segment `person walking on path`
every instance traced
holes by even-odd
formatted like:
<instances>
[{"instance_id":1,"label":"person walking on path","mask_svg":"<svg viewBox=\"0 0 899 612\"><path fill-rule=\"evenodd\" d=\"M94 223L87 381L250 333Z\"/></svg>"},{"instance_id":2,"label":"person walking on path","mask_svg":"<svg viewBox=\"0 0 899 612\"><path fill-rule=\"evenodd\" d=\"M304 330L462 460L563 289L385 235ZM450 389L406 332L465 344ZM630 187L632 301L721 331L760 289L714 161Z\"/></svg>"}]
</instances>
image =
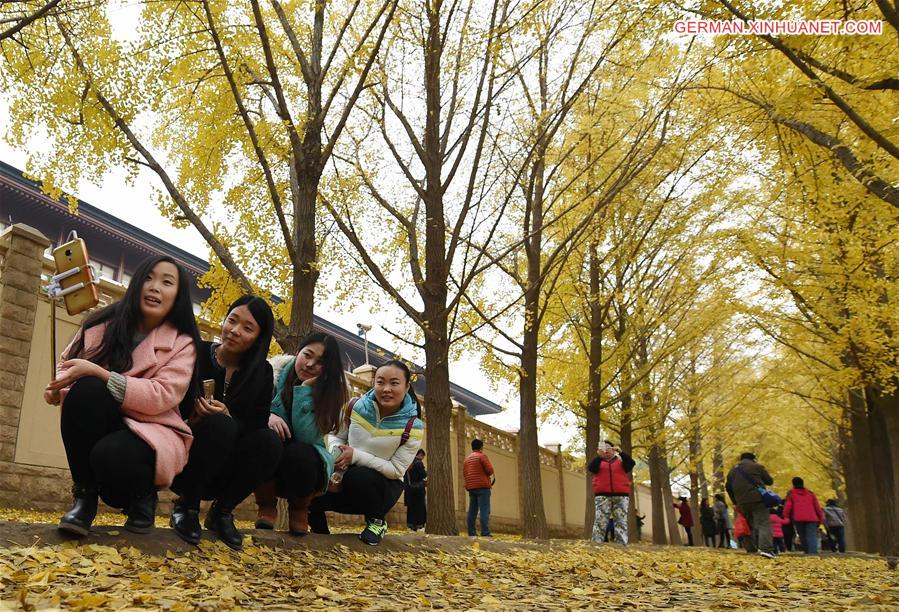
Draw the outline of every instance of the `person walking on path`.
<instances>
[{"instance_id":1,"label":"person walking on path","mask_svg":"<svg viewBox=\"0 0 899 612\"><path fill-rule=\"evenodd\" d=\"M831 548L832 552L846 552L845 533L846 516L844 511L834 499L829 499L823 509L824 515L824 522L830 536Z\"/></svg>"},{"instance_id":2,"label":"person walking on path","mask_svg":"<svg viewBox=\"0 0 899 612\"><path fill-rule=\"evenodd\" d=\"M775 558L769 510L763 502L759 490L761 484L769 486L773 484L773 479L763 465L756 462L754 453L746 452L740 456L740 461L728 474L726 480L726 490L732 501L739 509L748 522L751 529L751 536L752 542L759 554L767 558Z\"/></svg>"},{"instance_id":3,"label":"person walking on path","mask_svg":"<svg viewBox=\"0 0 899 612\"><path fill-rule=\"evenodd\" d=\"M595 517L592 538L593 542L602 542L604 532L610 518L614 521L614 529L615 541L623 545L628 544L628 525L629 495L631 487L630 474L635 464L632 457L606 440L600 446L595 457L586 469L593 474L592 486L595 497Z\"/></svg>"},{"instance_id":4,"label":"person walking on path","mask_svg":"<svg viewBox=\"0 0 899 612\"><path fill-rule=\"evenodd\" d=\"M774 507L769 510L773 540L775 551L778 553L786 551L784 540L784 520L781 515L782 507Z\"/></svg>"},{"instance_id":5,"label":"person walking on path","mask_svg":"<svg viewBox=\"0 0 899 612\"><path fill-rule=\"evenodd\" d=\"M715 537L717 532L717 528L714 516L714 511L710 505L708 498L702 498L700 505L700 522L705 546L715 548Z\"/></svg>"},{"instance_id":6,"label":"person walking on path","mask_svg":"<svg viewBox=\"0 0 899 612\"><path fill-rule=\"evenodd\" d=\"M477 438L471 441L472 452L464 459L463 471L465 487L469 494L469 505L467 519L468 536L476 536L476 518L480 513L481 536L488 537L492 535L489 526L491 490L494 480L494 469L488 457L483 451L483 442Z\"/></svg>"},{"instance_id":7,"label":"person walking on path","mask_svg":"<svg viewBox=\"0 0 899 612\"><path fill-rule=\"evenodd\" d=\"M719 537L719 542L718 547L731 548L731 533L733 526L725 499L723 494L717 492L713 506L714 516Z\"/></svg>"},{"instance_id":8,"label":"person walking on path","mask_svg":"<svg viewBox=\"0 0 899 612\"><path fill-rule=\"evenodd\" d=\"M407 525L410 530L417 531L425 527L426 521L426 495L427 471L423 462L425 454L424 449L419 449L412 463L406 471L404 477L404 502L406 506Z\"/></svg>"},{"instance_id":9,"label":"person walking on path","mask_svg":"<svg viewBox=\"0 0 899 612\"><path fill-rule=\"evenodd\" d=\"M674 503L674 507L678 509L680 514L678 522L685 530L688 539L687 546L694 546L692 530L694 523L692 514L692 510L688 502L688 498L682 495L679 499L680 503Z\"/></svg>"},{"instance_id":10,"label":"person walking on path","mask_svg":"<svg viewBox=\"0 0 899 612\"><path fill-rule=\"evenodd\" d=\"M800 546L806 554L818 554L818 525L824 522L824 515L817 498L811 490L805 488L803 479L795 476L792 480L793 487L787 495L784 507L784 518L790 520L794 525L800 539Z\"/></svg>"}]
</instances>

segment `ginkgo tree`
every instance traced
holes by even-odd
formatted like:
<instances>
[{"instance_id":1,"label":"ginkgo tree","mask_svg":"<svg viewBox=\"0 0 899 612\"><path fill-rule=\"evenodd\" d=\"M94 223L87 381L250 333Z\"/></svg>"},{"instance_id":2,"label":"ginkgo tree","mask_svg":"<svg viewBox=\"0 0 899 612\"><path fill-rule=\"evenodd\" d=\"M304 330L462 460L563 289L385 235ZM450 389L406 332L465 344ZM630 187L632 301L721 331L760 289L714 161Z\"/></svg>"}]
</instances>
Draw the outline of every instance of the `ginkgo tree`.
<instances>
[{"instance_id":1,"label":"ginkgo tree","mask_svg":"<svg viewBox=\"0 0 899 612\"><path fill-rule=\"evenodd\" d=\"M387 28L397 8L396 0L376 2L252 2L239 6L218 0L144 2L130 37L116 36L109 18L114 2L84 3L78 12L50 10L2 43L0 73L11 101L14 140L22 145L43 129L49 135L49 152L34 161L49 188L74 185L81 178L97 180L112 168L125 168L130 176L145 168L157 176L159 209L177 225L191 224L210 246L213 270L206 283L223 290L216 303L220 308L229 291L280 297L275 335L284 350L293 351L303 335L311 332L316 283L325 264L319 244L325 238L318 222L318 188L334 149L365 86Z\"/></svg>"}]
</instances>

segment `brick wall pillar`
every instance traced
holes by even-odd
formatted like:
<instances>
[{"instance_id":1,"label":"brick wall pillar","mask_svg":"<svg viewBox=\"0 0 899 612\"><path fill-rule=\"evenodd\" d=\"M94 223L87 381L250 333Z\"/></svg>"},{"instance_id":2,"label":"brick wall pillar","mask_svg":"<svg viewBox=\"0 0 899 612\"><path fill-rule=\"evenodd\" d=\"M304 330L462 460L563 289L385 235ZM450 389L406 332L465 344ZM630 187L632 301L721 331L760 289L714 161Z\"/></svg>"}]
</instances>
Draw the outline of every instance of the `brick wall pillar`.
<instances>
[{"instance_id":1,"label":"brick wall pillar","mask_svg":"<svg viewBox=\"0 0 899 612\"><path fill-rule=\"evenodd\" d=\"M0 267L0 426L0 461L13 461L14 457L35 317L41 281L43 251L50 245L50 241L35 229L23 224L15 224L0 234L0 244L6 245L6 252Z\"/></svg>"}]
</instances>

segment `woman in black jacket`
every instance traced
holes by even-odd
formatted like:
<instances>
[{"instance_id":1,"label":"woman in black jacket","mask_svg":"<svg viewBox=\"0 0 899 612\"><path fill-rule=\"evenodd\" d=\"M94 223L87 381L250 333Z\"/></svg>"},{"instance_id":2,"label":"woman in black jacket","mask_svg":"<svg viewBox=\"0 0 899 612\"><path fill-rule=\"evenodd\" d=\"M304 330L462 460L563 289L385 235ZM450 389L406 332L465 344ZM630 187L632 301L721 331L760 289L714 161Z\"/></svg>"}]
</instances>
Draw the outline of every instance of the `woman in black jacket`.
<instances>
[{"instance_id":1,"label":"woman in black jacket","mask_svg":"<svg viewBox=\"0 0 899 612\"><path fill-rule=\"evenodd\" d=\"M702 498L699 511L700 513L700 521L705 545L709 547L715 547L715 538L718 531L713 508L710 506L708 498Z\"/></svg>"},{"instance_id":2,"label":"woman in black jacket","mask_svg":"<svg viewBox=\"0 0 899 612\"><path fill-rule=\"evenodd\" d=\"M407 470L404 476L404 501L407 511L407 525L410 530L417 531L426 525L426 495L427 473L423 460L425 453L424 449L419 449L412 463Z\"/></svg>"},{"instance_id":3,"label":"woman in black jacket","mask_svg":"<svg viewBox=\"0 0 899 612\"><path fill-rule=\"evenodd\" d=\"M198 358L199 377L212 396L198 399L185 416L195 436L187 466L175 479L171 488L180 495L174 505L170 521L172 527L183 540L196 545L200 539L199 507L201 499L212 499L213 503L204 522L206 528L217 533L220 539L233 549L241 549L242 536L233 523L233 510L261 483L271 479L280 459L282 445L276 433L268 428L269 408L273 391L273 371L266 358L272 338L274 319L269 305L259 297L243 296L231 305L222 326L221 343L202 342Z\"/></svg>"}]
</instances>

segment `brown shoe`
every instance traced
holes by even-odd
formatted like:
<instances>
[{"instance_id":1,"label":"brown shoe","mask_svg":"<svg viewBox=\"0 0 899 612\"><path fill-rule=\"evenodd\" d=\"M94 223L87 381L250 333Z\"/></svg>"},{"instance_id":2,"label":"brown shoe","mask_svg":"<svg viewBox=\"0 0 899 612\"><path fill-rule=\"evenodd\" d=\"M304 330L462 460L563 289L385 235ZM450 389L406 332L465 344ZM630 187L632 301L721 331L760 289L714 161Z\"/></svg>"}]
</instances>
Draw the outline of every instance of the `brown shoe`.
<instances>
[{"instance_id":1,"label":"brown shoe","mask_svg":"<svg viewBox=\"0 0 899 612\"><path fill-rule=\"evenodd\" d=\"M288 507L289 531L291 535L300 536L306 535L309 530L308 520L309 514L309 507L314 495L309 495L302 497L293 497L288 499Z\"/></svg>"},{"instance_id":2,"label":"brown shoe","mask_svg":"<svg viewBox=\"0 0 899 612\"><path fill-rule=\"evenodd\" d=\"M258 486L254 493L258 509L255 525L256 529L274 529L278 514L277 509L277 499L275 482L271 481Z\"/></svg>"}]
</instances>

